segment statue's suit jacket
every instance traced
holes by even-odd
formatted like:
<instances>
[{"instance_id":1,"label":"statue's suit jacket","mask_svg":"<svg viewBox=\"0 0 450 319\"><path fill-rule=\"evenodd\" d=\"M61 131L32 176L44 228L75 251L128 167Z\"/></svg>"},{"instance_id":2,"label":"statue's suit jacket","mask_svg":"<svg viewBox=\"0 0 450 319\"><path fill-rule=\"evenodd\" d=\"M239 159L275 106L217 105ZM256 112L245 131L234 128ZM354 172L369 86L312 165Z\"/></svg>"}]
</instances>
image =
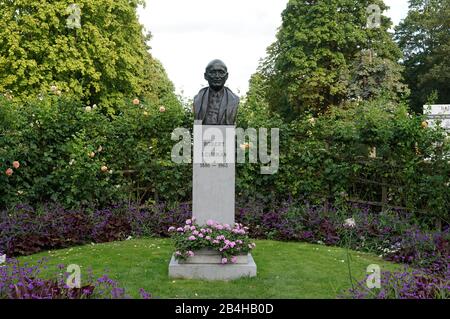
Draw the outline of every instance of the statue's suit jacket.
<instances>
[{"instance_id":1,"label":"statue's suit jacket","mask_svg":"<svg viewBox=\"0 0 450 319\"><path fill-rule=\"evenodd\" d=\"M232 92L228 87L224 87L224 95L220 106L217 125L235 125L237 111L239 104L239 97ZM203 124L206 119L207 111L209 100L209 87L200 90L200 92L195 96L194 101L194 108L195 120L201 120Z\"/></svg>"}]
</instances>

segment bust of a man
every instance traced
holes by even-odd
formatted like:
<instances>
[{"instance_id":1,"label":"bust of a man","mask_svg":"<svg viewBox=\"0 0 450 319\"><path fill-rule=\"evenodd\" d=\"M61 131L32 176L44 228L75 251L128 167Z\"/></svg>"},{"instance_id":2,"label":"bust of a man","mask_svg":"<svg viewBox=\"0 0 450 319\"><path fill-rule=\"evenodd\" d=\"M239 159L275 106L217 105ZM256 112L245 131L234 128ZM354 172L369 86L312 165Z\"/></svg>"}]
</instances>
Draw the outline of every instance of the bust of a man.
<instances>
[{"instance_id":1,"label":"bust of a man","mask_svg":"<svg viewBox=\"0 0 450 319\"><path fill-rule=\"evenodd\" d=\"M239 97L228 88L224 86L228 78L228 73L226 65L220 60L213 60L207 65L204 77L209 82L209 87L201 89L194 99L194 106L195 120L201 120L203 125L235 125L236 121L237 110L239 105Z\"/></svg>"}]
</instances>

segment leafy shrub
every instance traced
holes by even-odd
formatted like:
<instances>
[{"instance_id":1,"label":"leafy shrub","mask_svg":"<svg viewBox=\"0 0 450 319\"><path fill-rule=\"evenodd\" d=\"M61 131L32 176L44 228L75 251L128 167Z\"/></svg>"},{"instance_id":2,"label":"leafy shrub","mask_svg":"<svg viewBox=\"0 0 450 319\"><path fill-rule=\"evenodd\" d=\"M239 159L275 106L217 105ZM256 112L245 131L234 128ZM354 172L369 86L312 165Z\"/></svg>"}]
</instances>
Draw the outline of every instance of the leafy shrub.
<instances>
[{"instance_id":1,"label":"leafy shrub","mask_svg":"<svg viewBox=\"0 0 450 319\"><path fill-rule=\"evenodd\" d=\"M378 207L399 207L414 214L414 218L425 227L435 226L448 219L447 208L450 203L450 193L447 188L450 183L450 140L444 130L439 127L432 128L427 125L423 116L411 115L404 104L394 103L385 98L381 98L368 102L353 102L337 107L333 107L326 113L318 117L306 116L288 124L281 122L278 116L269 112L262 92L258 92L258 86L254 86L245 101L240 114L244 117L239 123L244 127L280 127L280 165L278 173L274 175L259 175L259 164L243 164L237 165L236 189L241 196L261 201L266 205L293 197L303 199L315 204L326 202L337 205L342 201L365 202Z\"/></svg>"},{"instance_id":2,"label":"leafy shrub","mask_svg":"<svg viewBox=\"0 0 450 319\"><path fill-rule=\"evenodd\" d=\"M130 101L120 114L112 118L103 114L97 109L83 106L80 102L66 97L48 96L41 101L37 100L22 104L16 104L0 96L0 119L5 125L0 127L0 207L10 207L17 203L41 203L49 201L57 202L67 207L80 207L94 204L99 207L122 199L133 200L138 199L143 201L156 196L162 199L173 199L185 197L187 189L180 190L176 185L183 185L182 180L186 180L186 166L177 166L169 160L172 146L171 132L183 122L185 114L178 104L167 105L160 111L160 106L140 104L136 106ZM13 161L18 161L21 166L17 169L13 168ZM8 176L5 171L9 168L13 169L13 174ZM171 178L164 178L165 174Z\"/></svg>"}]
</instances>

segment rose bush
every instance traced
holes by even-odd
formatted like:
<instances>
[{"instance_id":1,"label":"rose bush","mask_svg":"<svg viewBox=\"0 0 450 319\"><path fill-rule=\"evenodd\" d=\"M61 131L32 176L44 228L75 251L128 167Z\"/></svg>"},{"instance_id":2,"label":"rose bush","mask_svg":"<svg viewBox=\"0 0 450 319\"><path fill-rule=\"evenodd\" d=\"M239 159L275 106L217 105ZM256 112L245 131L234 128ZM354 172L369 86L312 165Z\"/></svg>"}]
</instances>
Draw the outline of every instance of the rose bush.
<instances>
[{"instance_id":1,"label":"rose bush","mask_svg":"<svg viewBox=\"0 0 450 319\"><path fill-rule=\"evenodd\" d=\"M99 107L85 107L80 101L64 96L48 95L36 100L20 103L0 97L0 208L11 207L18 203L40 203L53 201L70 208L95 204L98 208L123 199L144 201L148 199L174 200L183 197L190 192L188 188L179 189L178 185L183 185L190 167L171 163L170 156L172 146L171 135L173 129L183 125L186 115L180 104L174 103L165 105L165 112L160 111L161 105L148 104L144 100L137 106L130 99L113 118L103 113Z\"/></svg>"}]
</instances>

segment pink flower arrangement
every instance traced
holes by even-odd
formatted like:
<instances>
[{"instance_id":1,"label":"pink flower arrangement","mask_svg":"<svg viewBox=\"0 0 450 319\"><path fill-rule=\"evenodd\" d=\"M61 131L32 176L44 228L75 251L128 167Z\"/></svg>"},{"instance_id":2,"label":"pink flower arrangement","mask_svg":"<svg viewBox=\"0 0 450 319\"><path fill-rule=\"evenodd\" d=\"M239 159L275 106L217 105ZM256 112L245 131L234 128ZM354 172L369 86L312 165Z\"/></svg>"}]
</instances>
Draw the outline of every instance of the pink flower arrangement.
<instances>
[{"instance_id":1,"label":"pink flower arrangement","mask_svg":"<svg viewBox=\"0 0 450 319\"><path fill-rule=\"evenodd\" d=\"M214 250L218 252L222 255L222 264L232 263L236 263L238 255L245 255L255 248L255 244L251 242L243 225L235 223L233 227L228 224L222 224L212 220L208 220L206 225L199 225L195 223L195 218L186 220L184 227L170 226L169 231L175 243L176 252L174 256L178 259L190 258L190 252L194 253L199 250L205 248Z\"/></svg>"}]
</instances>

